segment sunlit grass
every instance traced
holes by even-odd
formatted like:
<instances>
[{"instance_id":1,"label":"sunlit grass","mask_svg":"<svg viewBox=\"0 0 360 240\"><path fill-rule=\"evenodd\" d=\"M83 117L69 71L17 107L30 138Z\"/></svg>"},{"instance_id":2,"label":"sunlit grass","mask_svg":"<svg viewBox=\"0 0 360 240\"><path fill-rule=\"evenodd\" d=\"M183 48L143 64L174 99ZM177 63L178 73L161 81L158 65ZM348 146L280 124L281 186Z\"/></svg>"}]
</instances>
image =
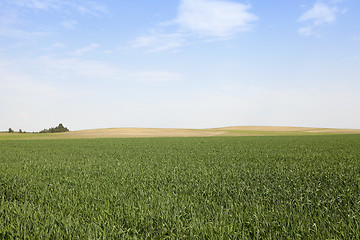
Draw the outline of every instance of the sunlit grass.
<instances>
[{"instance_id":1,"label":"sunlit grass","mask_svg":"<svg viewBox=\"0 0 360 240\"><path fill-rule=\"evenodd\" d=\"M251 137L177 138L64 140L14 141L0 141L0 239L67 239L71 238L86 239L156 238L245 239L360 239L360 135L341 135L333 136Z\"/></svg>"}]
</instances>

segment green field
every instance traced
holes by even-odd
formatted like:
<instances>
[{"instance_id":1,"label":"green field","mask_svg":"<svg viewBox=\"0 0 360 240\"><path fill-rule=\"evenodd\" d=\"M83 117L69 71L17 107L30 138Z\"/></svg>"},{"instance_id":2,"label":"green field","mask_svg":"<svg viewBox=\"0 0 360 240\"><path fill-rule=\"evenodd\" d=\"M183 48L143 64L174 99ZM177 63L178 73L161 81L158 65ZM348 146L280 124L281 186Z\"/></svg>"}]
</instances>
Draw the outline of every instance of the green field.
<instances>
[{"instance_id":1,"label":"green field","mask_svg":"<svg viewBox=\"0 0 360 240\"><path fill-rule=\"evenodd\" d=\"M321 136L216 137L199 138L78 139L58 140L0 140L0 239L183 239L360 239L360 135L327 135Z\"/></svg>"}]
</instances>

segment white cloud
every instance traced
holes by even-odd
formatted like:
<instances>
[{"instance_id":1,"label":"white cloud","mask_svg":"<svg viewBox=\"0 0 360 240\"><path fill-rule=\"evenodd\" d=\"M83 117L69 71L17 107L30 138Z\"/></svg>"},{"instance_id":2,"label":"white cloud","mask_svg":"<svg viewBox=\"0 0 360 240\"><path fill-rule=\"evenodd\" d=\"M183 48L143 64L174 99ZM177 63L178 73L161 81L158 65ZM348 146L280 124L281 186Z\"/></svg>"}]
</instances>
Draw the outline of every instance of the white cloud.
<instances>
[{"instance_id":1,"label":"white cloud","mask_svg":"<svg viewBox=\"0 0 360 240\"><path fill-rule=\"evenodd\" d=\"M257 16L249 12L251 6L232 1L222 0L182 0L178 8L177 17L173 20L164 23L160 23L158 29L149 31L149 33L139 37L132 42L132 46L137 48L142 47L151 48L150 52L157 52L162 51L175 50L189 43L192 38L200 37L203 41L209 38L214 39L224 39L235 36L240 32L248 31L254 28L254 23L258 20ZM166 31L166 27L175 27L175 30L170 30Z\"/></svg>"},{"instance_id":2,"label":"white cloud","mask_svg":"<svg viewBox=\"0 0 360 240\"><path fill-rule=\"evenodd\" d=\"M68 5L73 5L76 10L83 14L88 14L98 16L105 14L106 14L109 12L107 8L107 7L104 6L92 1L89 1L85 3L87 4L73 3L72 3Z\"/></svg>"},{"instance_id":3,"label":"white cloud","mask_svg":"<svg viewBox=\"0 0 360 240\"><path fill-rule=\"evenodd\" d=\"M43 10L56 10L71 9L80 13L83 14L99 16L108 13L108 10L106 6L97 3L93 1L69 0L8 0L7 2L10 4L16 5L20 7L24 7L29 8Z\"/></svg>"},{"instance_id":4,"label":"white cloud","mask_svg":"<svg viewBox=\"0 0 360 240\"><path fill-rule=\"evenodd\" d=\"M302 14L298 20L300 22L309 23L304 27L302 27L298 30L299 34L306 36L318 35L317 30L322 26L328 24L334 23L337 19L338 15L346 13L346 8L342 11L338 10L337 4L343 1L335 0L327 4L323 2L316 2L313 7Z\"/></svg>"},{"instance_id":5,"label":"white cloud","mask_svg":"<svg viewBox=\"0 0 360 240\"><path fill-rule=\"evenodd\" d=\"M175 21L178 23L182 30L187 31L206 36L217 37L231 36L242 31L247 31L253 28L253 22L257 21L258 17L251 13L249 13L250 6L235 2L218 0L182 0L179 9L178 17Z\"/></svg>"},{"instance_id":6,"label":"white cloud","mask_svg":"<svg viewBox=\"0 0 360 240\"><path fill-rule=\"evenodd\" d=\"M299 19L300 22L312 21L315 26L317 26L322 25L326 23L330 23L335 21L338 13L338 11L337 7L331 7L326 4L319 2L320 3L315 3L315 5L309 10L302 15Z\"/></svg>"},{"instance_id":7,"label":"white cloud","mask_svg":"<svg viewBox=\"0 0 360 240\"><path fill-rule=\"evenodd\" d=\"M78 23L76 20L64 20L64 22L63 20L61 24L64 28L69 29L74 29L75 27Z\"/></svg>"},{"instance_id":8,"label":"white cloud","mask_svg":"<svg viewBox=\"0 0 360 240\"><path fill-rule=\"evenodd\" d=\"M175 50L180 47L184 45L186 41L185 36L184 34L180 33L168 33L170 34L155 32L157 31L151 31L148 35L144 35L137 38L132 42L132 47L138 48L149 47L151 48L150 52L158 52L170 50Z\"/></svg>"},{"instance_id":9,"label":"white cloud","mask_svg":"<svg viewBox=\"0 0 360 240\"><path fill-rule=\"evenodd\" d=\"M303 27L298 30L299 34L303 35L304 36L308 36L315 35L315 31L314 33L313 28L312 26L307 26Z\"/></svg>"},{"instance_id":10,"label":"white cloud","mask_svg":"<svg viewBox=\"0 0 360 240\"><path fill-rule=\"evenodd\" d=\"M100 45L96 43L92 43L88 45L81 48L77 49L71 53L74 54L72 55L79 56L83 54L94 50L99 47L100 47Z\"/></svg>"}]
</instances>

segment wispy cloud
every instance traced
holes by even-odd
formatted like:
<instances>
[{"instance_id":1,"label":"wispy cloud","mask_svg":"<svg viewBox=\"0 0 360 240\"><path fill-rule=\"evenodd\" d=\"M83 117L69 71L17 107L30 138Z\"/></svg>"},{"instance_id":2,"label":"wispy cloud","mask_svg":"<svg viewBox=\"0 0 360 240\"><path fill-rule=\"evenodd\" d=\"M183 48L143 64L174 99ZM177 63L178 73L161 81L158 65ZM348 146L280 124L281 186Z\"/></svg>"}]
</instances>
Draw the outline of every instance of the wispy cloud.
<instances>
[{"instance_id":1,"label":"wispy cloud","mask_svg":"<svg viewBox=\"0 0 360 240\"><path fill-rule=\"evenodd\" d=\"M47 47L42 48L42 50L45 50L58 49L64 48L66 45L64 43L60 42L54 42L54 43Z\"/></svg>"},{"instance_id":2,"label":"wispy cloud","mask_svg":"<svg viewBox=\"0 0 360 240\"><path fill-rule=\"evenodd\" d=\"M21 21L16 11L6 11L2 10L4 11L0 11L0 36L6 37L19 38L32 38L37 37L44 36L48 34L48 32L42 31L28 31L22 30L19 26L21 25Z\"/></svg>"},{"instance_id":3,"label":"wispy cloud","mask_svg":"<svg viewBox=\"0 0 360 240\"><path fill-rule=\"evenodd\" d=\"M157 69L158 70L150 69L136 71L129 69L123 66L115 65L106 62L85 60L78 58L58 58L50 56L42 56L32 59L26 58L14 61L0 58L0 88L22 88L29 85L38 86L33 90L45 90L49 88L44 86L63 86L71 82L72 86L85 86L82 84L86 81L86 85L90 88L92 87L91 82L96 84L92 86L101 86L106 82L110 84L126 83L129 85L136 82L141 83L147 82L150 83L161 83L181 80L181 74L172 71Z\"/></svg>"},{"instance_id":4,"label":"wispy cloud","mask_svg":"<svg viewBox=\"0 0 360 240\"><path fill-rule=\"evenodd\" d=\"M19 71L19 67L16 63L4 59L0 59L0 88L10 90L12 89L23 92L25 91L27 92L32 91L30 92L45 93L51 95L55 95L60 94L54 88L49 85L46 85L42 83L37 82L37 78L32 76L32 75L25 72Z\"/></svg>"},{"instance_id":5,"label":"wispy cloud","mask_svg":"<svg viewBox=\"0 0 360 240\"><path fill-rule=\"evenodd\" d=\"M43 74L48 75L55 74L57 79L56 80L60 82L62 81L62 78L75 80L87 80L91 79L97 81L103 81L104 79L111 80L116 80L120 79L125 74L118 68L113 66L107 63L98 61L93 61L85 60L74 58L60 58L44 57L40 57L36 61L33 67L39 69L40 66L45 66L48 71Z\"/></svg>"},{"instance_id":6,"label":"wispy cloud","mask_svg":"<svg viewBox=\"0 0 360 240\"><path fill-rule=\"evenodd\" d=\"M340 0L331 1L327 4L323 2L316 2L311 8L301 15L298 21L303 23L307 23L307 25L303 27L299 28L298 33L305 36L318 35L318 29L322 26L328 24L334 23L337 19L337 17L342 13L343 15L346 11L346 9L340 11L337 4L343 1Z\"/></svg>"},{"instance_id":7,"label":"wispy cloud","mask_svg":"<svg viewBox=\"0 0 360 240\"><path fill-rule=\"evenodd\" d=\"M94 50L99 47L100 47L100 45L96 43L92 43L88 45L81 48L77 49L76 50L72 52L72 55L78 56L83 55L83 54Z\"/></svg>"},{"instance_id":8,"label":"wispy cloud","mask_svg":"<svg viewBox=\"0 0 360 240\"><path fill-rule=\"evenodd\" d=\"M71 0L5 0L0 3L0 36L16 38L35 38L49 35L49 31L41 29L24 30L24 26L28 25L24 19L24 14L30 12L28 10L37 11L58 11L75 12L76 14L80 14L96 16L101 16L109 12L106 6L91 1ZM64 28L73 29L76 25L78 21L70 19L62 21L61 24ZM22 11L22 9L28 9L26 11Z\"/></svg>"},{"instance_id":9,"label":"wispy cloud","mask_svg":"<svg viewBox=\"0 0 360 240\"><path fill-rule=\"evenodd\" d=\"M105 14L109 12L106 6L100 4L93 1L67 0L8 0L7 2L16 6L41 10L56 10L71 9L78 12L82 14L87 14L99 16Z\"/></svg>"},{"instance_id":10,"label":"wispy cloud","mask_svg":"<svg viewBox=\"0 0 360 240\"><path fill-rule=\"evenodd\" d=\"M70 30L75 28L75 26L79 23L75 20L65 20L61 22L61 24L64 28L69 29L70 29Z\"/></svg>"},{"instance_id":11,"label":"wispy cloud","mask_svg":"<svg viewBox=\"0 0 360 240\"><path fill-rule=\"evenodd\" d=\"M304 26L306 27L302 27L298 29L298 33L301 35L306 36L316 35L314 31L312 26Z\"/></svg>"},{"instance_id":12,"label":"wispy cloud","mask_svg":"<svg viewBox=\"0 0 360 240\"><path fill-rule=\"evenodd\" d=\"M8 1L15 5L22 7L32 8L44 10L53 8L54 9L59 8L61 4L60 5L59 1L53 0L13 0L11 1L12 0Z\"/></svg>"},{"instance_id":13,"label":"wispy cloud","mask_svg":"<svg viewBox=\"0 0 360 240\"><path fill-rule=\"evenodd\" d=\"M78 11L83 14L88 14L98 16L109 13L109 11L106 6L102 5L92 1L89 1L84 4L78 3L70 3L69 1L69 5L71 5Z\"/></svg>"},{"instance_id":14,"label":"wispy cloud","mask_svg":"<svg viewBox=\"0 0 360 240\"><path fill-rule=\"evenodd\" d=\"M61 48L65 47L65 44L61 42L56 42L54 43L49 47L54 48Z\"/></svg>"},{"instance_id":15,"label":"wispy cloud","mask_svg":"<svg viewBox=\"0 0 360 240\"><path fill-rule=\"evenodd\" d=\"M136 48L141 48L148 47L150 48L149 52L158 52L170 50L174 51L184 45L186 41L185 35L182 33L177 32L173 33L164 33L156 31L151 31L146 35L140 36L137 38L132 42L132 46Z\"/></svg>"},{"instance_id":16,"label":"wispy cloud","mask_svg":"<svg viewBox=\"0 0 360 240\"><path fill-rule=\"evenodd\" d=\"M146 47L156 52L160 51L175 50L190 42L190 38L213 39L225 39L233 37L240 32L248 31L254 28L254 24L259 18L250 12L251 6L232 1L222 0L181 0L176 18L167 22L159 24L157 29L150 31L146 34L137 38L132 42L132 46L137 48L142 47ZM175 30L166 30L167 27L175 28Z\"/></svg>"},{"instance_id":17,"label":"wispy cloud","mask_svg":"<svg viewBox=\"0 0 360 240\"><path fill-rule=\"evenodd\" d=\"M33 32L21 30L22 29L8 28L1 28L0 26L0 36L8 37L21 38L31 38L44 36L50 34L47 32L33 31Z\"/></svg>"},{"instance_id":18,"label":"wispy cloud","mask_svg":"<svg viewBox=\"0 0 360 240\"><path fill-rule=\"evenodd\" d=\"M312 21L315 26L322 25L326 23L330 23L335 21L338 13L340 11L335 7L330 7L329 5L319 2L318 2L310 9L302 15L299 19L300 22Z\"/></svg>"}]
</instances>

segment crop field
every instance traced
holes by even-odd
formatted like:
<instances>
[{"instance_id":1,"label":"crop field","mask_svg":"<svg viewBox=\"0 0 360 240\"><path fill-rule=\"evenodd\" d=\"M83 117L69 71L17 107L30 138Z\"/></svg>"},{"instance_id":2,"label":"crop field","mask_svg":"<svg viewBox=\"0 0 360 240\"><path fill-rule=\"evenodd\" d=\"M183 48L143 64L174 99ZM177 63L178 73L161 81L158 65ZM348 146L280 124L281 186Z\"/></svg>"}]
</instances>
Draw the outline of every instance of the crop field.
<instances>
[{"instance_id":1,"label":"crop field","mask_svg":"<svg viewBox=\"0 0 360 240\"><path fill-rule=\"evenodd\" d=\"M360 134L348 135L224 137L92 139L22 140L0 140L0 239L360 239Z\"/></svg>"},{"instance_id":2,"label":"crop field","mask_svg":"<svg viewBox=\"0 0 360 240\"><path fill-rule=\"evenodd\" d=\"M55 133L10 133L0 132L0 140L39 140L62 139L81 139L114 138L135 138L170 137L193 137L228 136L278 136L321 135L353 134L360 134L360 129L341 129L294 127L253 126L236 126L234 127L211 128L205 129L187 129L165 128L117 128L97 129L93 129L74 131Z\"/></svg>"}]
</instances>

